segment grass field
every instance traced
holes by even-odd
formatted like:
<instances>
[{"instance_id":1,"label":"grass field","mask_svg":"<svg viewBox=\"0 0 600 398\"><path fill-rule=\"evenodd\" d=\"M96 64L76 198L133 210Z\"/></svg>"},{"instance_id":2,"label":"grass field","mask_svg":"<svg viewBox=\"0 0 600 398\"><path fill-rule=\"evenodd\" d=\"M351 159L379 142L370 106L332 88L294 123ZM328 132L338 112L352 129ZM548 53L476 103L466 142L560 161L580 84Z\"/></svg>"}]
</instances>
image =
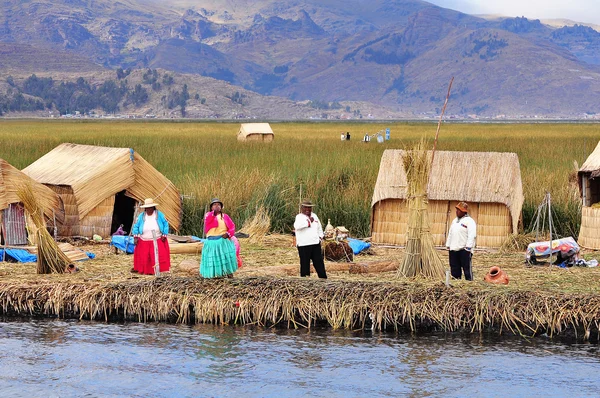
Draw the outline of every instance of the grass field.
<instances>
[{"instance_id":1,"label":"grass field","mask_svg":"<svg viewBox=\"0 0 600 398\"><path fill-rule=\"evenodd\" d=\"M65 142L133 148L176 184L185 196L183 233L201 234L201 218L211 197L219 197L225 203L225 209L240 227L262 205L269 211L274 231L289 232L296 212L301 190L303 198L310 197L317 205L316 212L325 223L329 217L334 225L346 225L355 236L368 236L371 199L382 152L386 149L408 147L423 136L433 137L436 127L433 123L346 124L342 123L271 123L276 136L272 144L240 143L235 139L239 123L45 121L20 121L2 120L0 124L0 157L22 169L59 144ZM528 227L534 211L547 189L552 195L558 231L561 235L576 235L579 228L579 194L572 176L576 169L573 162L581 165L600 139L600 124L444 124L440 133L439 150L516 152L519 157L525 194L524 225ZM373 141L367 145L360 142L366 131L371 134L387 127L391 129L391 141L381 145ZM341 142L339 136L343 130L352 133L351 142Z\"/></svg>"}]
</instances>

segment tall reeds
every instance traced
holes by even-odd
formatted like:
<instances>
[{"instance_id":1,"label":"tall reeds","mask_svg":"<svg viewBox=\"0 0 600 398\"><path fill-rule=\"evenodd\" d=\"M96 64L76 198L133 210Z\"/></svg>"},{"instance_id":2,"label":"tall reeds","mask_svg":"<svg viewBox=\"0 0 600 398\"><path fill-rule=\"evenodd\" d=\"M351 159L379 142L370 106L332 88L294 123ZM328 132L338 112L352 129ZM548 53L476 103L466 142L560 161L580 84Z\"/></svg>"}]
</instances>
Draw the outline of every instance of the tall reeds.
<instances>
[{"instance_id":1,"label":"tall reeds","mask_svg":"<svg viewBox=\"0 0 600 398\"><path fill-rule=\"evenodd\" d=\"M238 123L153 122L1 121L0 126L0 139L4 144L0 150L0 157L19 168L24 168L62 142L68 142L132 148L172 181L185 196L183 234L202 234L202 216L206 205L215 194L224 202L228 213L239 226L253 216L252 210L262 203L271 216L272 231L289 232L297 209L300 184L305 193L318 204L316 211L321 219L331 218L333 223L346 226L354 235L368 236L372 196L382 153L386 149L402 149L410 146L431 129L431 123L271 123L276 140L268 145L237 142ZM552 194L558 234L567 235L577 234L581 217L577 189L569 181L574 159L581 165L598 142L597 126L590 124L471 124L445 123L444 140L436 149L441 150L517 152L520 161L525 198L523 225L527 228L534 211L547 190ZM373 132L390 127L392 139L384 144L358 142L358 138L366 132ZM351 131L352 141L340 142L339 131ZM264 196L267 186L272 194Z\"/></svg>"},{"instance_id":2,"label":"tall reeds","mask_svg":"<svg viewBox=\"0 0 600 398\"><path fill-rule=\"evenodd\" d=\"M44 210L38 202L31 186L27 184L24 184L18 189L17 194L26 211L29 215L29 219L34 223L35 228L30 230L36 234L35 240L37 244L37 274L64 273L66 268L70 263L69 258L61 251L52 237L47 230L44 220Z\"/></svg>"},{"instance_id":3,"label":"tall reeds","mask_svg":"<svg viewBox=\"0 0 600 398\"><path fill-rule=\"evenodd\" d=\"M407 239L404 259L398 270L399 275L407 277L423 276L429 278L442 278L444 274L444 265L434 246L433 239L430 229L430 223L427 211L428 205L427 188L430 171L432 152L428 152L425 139L423 139L417 143L413 149L405 151L403 162L407 179L407 193L408 215Z\"/></svg>"}]
</instances>

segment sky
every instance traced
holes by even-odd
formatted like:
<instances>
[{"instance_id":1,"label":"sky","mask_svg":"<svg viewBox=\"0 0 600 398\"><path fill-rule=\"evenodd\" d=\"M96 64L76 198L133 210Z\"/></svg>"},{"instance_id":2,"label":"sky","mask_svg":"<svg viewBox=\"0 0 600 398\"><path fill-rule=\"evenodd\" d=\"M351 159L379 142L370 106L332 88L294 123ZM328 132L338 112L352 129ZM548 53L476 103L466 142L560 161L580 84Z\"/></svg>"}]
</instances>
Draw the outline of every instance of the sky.
<instances>
[{"instance_id":1,"label":"sky","mask_svg":"<svg viewBox=\"0 0 600 398\"><path fill-rule=\"evenodd\" d=\"M524 16L530 19L569 19L578 22L600 24L600 0L425 0L431 3L447 8L449 8L470 14L500 14L511 17Z\"/></svg>"}]
</instances>

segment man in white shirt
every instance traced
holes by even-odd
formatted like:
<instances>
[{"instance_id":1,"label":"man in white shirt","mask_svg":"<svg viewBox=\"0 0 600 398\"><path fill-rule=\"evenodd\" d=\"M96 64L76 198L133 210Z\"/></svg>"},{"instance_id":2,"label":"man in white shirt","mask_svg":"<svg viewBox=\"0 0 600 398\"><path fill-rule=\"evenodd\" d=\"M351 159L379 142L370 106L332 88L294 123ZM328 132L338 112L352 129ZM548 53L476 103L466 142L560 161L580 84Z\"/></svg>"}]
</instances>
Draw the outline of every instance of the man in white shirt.
<instances>
[{"instance_id":1,"label":"man in white shirt","mask_svg":"<svg viewBox=\"0 0 600 398\"><path fill-rule=\"evenodd\" d=\"M476 243L476 223L468 214L468 204L464 202L459 202L456 206L456 217L451 223L448 234L446 243L446 247L449 252L449 259L451 274L454 279L461 279L461 273L464 272L465 280L473 280L471 259L472 261L472 251Z\"/></svg>"},{"instance_id":2,"label":"man in white shirt","mask_svg":"<svg viewBox=\"0 0 600 398\"><path fill-rule=\"evenodd\" d=\"M294 224L296 243L300 259L300 276L310 276L310 262L312 258L313 265L319 277L325 279L327 278L324 264L323 255L321 248L321 241L324 235L322 226L319 219L316 214L312 212L313 205L310 201L306 200L301 203L301 211L296 217Z\"/></svg>"}]
</instances>

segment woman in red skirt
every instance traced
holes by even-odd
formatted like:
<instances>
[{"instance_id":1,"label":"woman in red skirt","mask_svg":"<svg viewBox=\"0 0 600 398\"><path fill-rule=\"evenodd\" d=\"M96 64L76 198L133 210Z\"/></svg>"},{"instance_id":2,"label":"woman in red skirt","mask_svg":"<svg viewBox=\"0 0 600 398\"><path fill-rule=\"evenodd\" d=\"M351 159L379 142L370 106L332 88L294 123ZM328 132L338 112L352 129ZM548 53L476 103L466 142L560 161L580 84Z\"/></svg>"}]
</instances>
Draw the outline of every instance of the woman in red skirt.
<instances>
[{"instance_id":1,"label":"woman in red skirt","mask_svg":"<svg viewBox=\"0 0 600 398\"><path fill-rule=\"evenodd\" d=\"M163 213L156 209L158 205L151 199L145 199L144 205L139 206L145 210L138 218L132 230L135 245L134 254L134 266L132 272L136 272L142 274L155 274L154 266L155 264L155 250L157 250L159 267L160 272L166 272L170 270L170 252L167 237L169 226L167 221ZM155 248L155 241L157 247Z\"/></svg>"}]
</instances>

